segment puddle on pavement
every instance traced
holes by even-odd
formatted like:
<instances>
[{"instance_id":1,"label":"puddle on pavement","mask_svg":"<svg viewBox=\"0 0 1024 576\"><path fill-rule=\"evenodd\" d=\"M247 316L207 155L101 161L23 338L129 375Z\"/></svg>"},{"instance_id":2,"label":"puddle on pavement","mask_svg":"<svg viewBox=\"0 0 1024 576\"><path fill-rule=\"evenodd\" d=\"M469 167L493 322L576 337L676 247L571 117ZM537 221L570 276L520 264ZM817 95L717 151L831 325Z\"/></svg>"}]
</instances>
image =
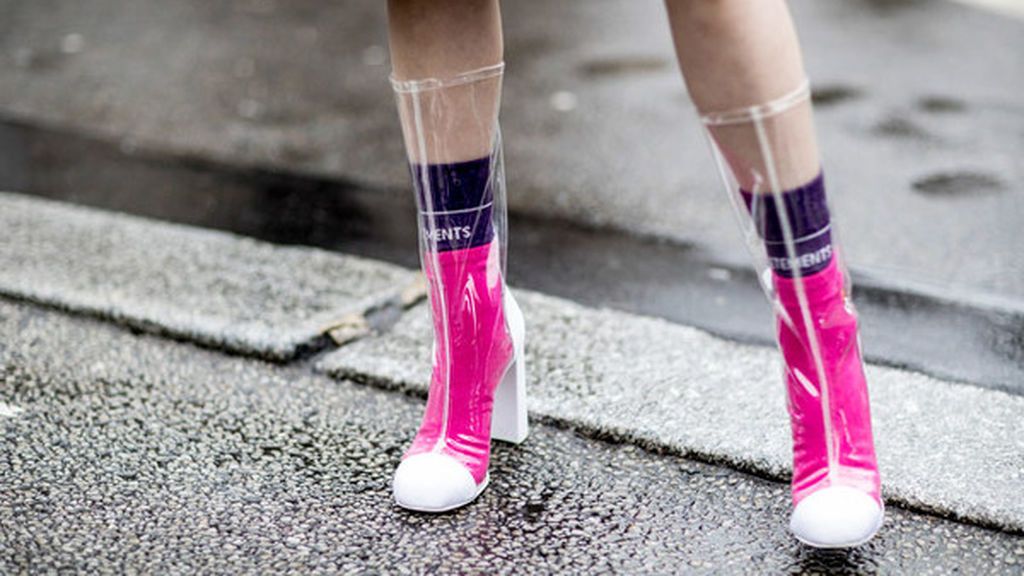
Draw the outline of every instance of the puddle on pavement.
<instances>
[{"instance_id":1,"label":"puddle on pavement","mask_svg":"<svg viewBox=\"0 0 1024 576\"><path fill-rule=\"evenodd\" d=\"M921 110L930 113L958 113L965 112L969 109L967 103L959 99L953 97L937 95L931 95L920 98L917 102L917 107Z\"/></svg>"},{"instance_id":2,"label":"puddle on pavement","mask_svg":"<svg viewBox=\"0 0 1024 576\"><path fill-rule=\"evenodd\" d=\"M1000 179L994 176L983 172L965 170L937 173L922 177L914 181L912 186L915 191L928 197L937 198L953 198L986 196L1004 191L1005 187Z\"/></svg>"},{"instance_id":3,"label":"puddle on pavement","mask_svg":"<svg viewBox=\"0 0 1024 576\"><path fill-rule=\"evenodd\" d=\"M851 86L840 84L825 84L827 85L812 86L812 102L817 109L823 109L854 101L863 97L863 92L858 88Z\"/></svg>"}]
</instances>

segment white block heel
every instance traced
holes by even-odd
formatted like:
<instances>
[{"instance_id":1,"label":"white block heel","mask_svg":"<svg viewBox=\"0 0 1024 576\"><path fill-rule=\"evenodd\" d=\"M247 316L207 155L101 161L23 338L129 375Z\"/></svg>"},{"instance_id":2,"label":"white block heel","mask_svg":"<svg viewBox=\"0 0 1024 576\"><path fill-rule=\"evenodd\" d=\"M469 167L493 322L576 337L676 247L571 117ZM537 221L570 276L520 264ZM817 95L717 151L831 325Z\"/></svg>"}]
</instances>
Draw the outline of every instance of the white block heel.
<instances>
[{"instance_id":1,"label":"white block heel","mask_svg":"<svg viewBox=\"0 0 1024 576\"><path fill-rule=\"evenodd\" d=\"M504 309L506 321L513 341L515 355L504 376L495 391L491 427L492 439L517 444L523 442L528 434L528 424L526 396L525 326L522 312L507 286L504 290Z\"/></svg>"}]
</instances>

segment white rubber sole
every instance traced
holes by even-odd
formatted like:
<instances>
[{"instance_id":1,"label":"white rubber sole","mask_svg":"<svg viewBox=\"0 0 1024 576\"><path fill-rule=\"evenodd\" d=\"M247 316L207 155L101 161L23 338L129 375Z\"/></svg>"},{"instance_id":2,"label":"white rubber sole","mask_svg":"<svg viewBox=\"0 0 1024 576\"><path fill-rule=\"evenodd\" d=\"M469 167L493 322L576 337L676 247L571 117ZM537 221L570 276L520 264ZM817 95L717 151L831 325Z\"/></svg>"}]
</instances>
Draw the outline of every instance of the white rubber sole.
<instances>
[{"instance_id":1,"label":"white rubber sole","mask_svg":"<svg viewBox=\"0 0 1024 576\"><path fill-rule=\"evenodd\" d=\"M489 483L489 474L485 476L482 483L477 486L476 490L469 499L461 502L439 507L426 506L411 502L403 502L396 494L395 499L395 504L404 509L417 512L437 514L443 513L459 509L470 504L478 498L481 493L485 490Z\"/></svg>"},{"instance_id":2,"label":"white rubber sole","mask_svg":"<svg viewBox=\"0 0 1024 576\"><path fill-rule=\"evenodd\" d=\"M790 530L799 541L812 547L822 549L836 549L857 547L871 540L877 533L884 521L884 507L870 496L853 488L842 486L832 486L809 495L794 509L790 521Z\"/></svg>"},{"instance_id":3,"label":"white rubber sole","mask_svg":"<svg viewBox=\"0 0 1024 576\"><path fill-rule=\"evenodd\" d=\"M884 522L884 512L870 533L861 539L848 542L836 543L817 542L794 534L797 540L804 544L817 549L840 549L855 548L865 544L874 538L877 534Z\"/></svg>"}]
</instances>

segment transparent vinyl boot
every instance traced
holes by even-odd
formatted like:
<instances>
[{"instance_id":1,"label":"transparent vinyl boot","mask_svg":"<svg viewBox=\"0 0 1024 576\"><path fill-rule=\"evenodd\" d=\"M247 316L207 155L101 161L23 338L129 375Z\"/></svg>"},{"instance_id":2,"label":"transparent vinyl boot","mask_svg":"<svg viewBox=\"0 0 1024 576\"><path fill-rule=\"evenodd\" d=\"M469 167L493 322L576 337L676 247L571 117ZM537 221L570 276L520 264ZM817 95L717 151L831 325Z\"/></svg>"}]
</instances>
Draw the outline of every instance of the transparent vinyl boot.
<instances>
[{"instance_id":1,"label":"transparent vinyl boot","mask_svg":"<svg viewBox=\"0 0 1024 576\"><path fill-rule=\"evenodd\" d=\"M739 220L763 288L776 314L778 343L782 353L793 439L792 513L790 527L799 540L824 548L857 546L873 537L883 521L883 506L872 435L867 385L864 375L856 315L850 297L850 285L825 198L825 185L815 141L809 90L806 84L778 100L747 108L702 115L702 120L729 196Z\"/></svg>"},{"instance_id":2,"label":"transparent vinyl boot","mask_svg":"<svg viewBox=\"0 0 1024 576\"><path fill-rule=\"evenodd\" d=\"M482 492L489 480L488 470L491 438L518 443L527 435L525 398L524 329L522 316L505 283L506 210L505 187L498 116L503 64L444 79L393 80L418 210L421 265L426 278L435 341L429 398L420 428L392 479L394 498L400 506L418 511L441 512L468 504Z\"/></svg>"}]
</instances>

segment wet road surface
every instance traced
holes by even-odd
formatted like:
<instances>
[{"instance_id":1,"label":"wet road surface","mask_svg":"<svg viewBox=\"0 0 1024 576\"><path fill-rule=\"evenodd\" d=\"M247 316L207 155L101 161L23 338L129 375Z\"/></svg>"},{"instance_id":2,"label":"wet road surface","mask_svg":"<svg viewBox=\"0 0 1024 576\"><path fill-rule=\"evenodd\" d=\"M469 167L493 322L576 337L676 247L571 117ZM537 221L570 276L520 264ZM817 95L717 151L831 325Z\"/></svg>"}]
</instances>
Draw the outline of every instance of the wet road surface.
<instances>
[{"instance_id":1,"label":"wet road surface","mask_svg":"<svg viewBox=\"0 0 1024 576\"><path fill-rule=\"evenodd\" d=\"M630 573L1019 573L1024 557L1024 538L890 507L879 537L855 551L820 552L801 545L787 533L788 486L724 468L592 439L535 421L530 438L520 448L495 447L491 485L475 505L435 517L402 511L390 503L389 479L422 411L422 399L313 375L307 365L280 366L199 349L99 322L4 300L0 302L0 434L5 444L0 480L11 489L0 492L0 572L103 571L166 573L366 572L387 571L483 573L617 572Z\"/></svg>"}]
</instances>

